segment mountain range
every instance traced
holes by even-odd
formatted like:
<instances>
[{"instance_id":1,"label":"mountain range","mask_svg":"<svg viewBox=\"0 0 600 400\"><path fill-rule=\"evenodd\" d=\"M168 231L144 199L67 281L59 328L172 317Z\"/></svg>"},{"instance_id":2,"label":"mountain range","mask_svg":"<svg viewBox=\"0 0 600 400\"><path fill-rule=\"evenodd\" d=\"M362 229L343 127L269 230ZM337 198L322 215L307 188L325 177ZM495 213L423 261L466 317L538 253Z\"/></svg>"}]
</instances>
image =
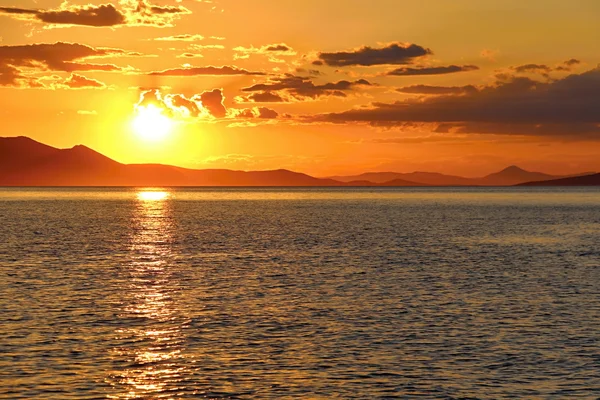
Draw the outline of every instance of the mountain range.
<instances>
[{"instance_id":1,"label":"mountain range","mask_svg":"<svg viewBox=\"0 0 600 400\"><path fill-rule=\"evenodd\" d=\"M410 173L384 172L371 172L350 176L332 176L327 178L342 182L363 181L369 181L378 184L383 184L395 180L403 180L430 186L510 186L533 182L547 182L553 180L595 174L592 172L586 172L574 175L561 176L557 176L544 173L527 171L517 166L509 166L501 171L477 178L469 178L432 172L423 172L419 171Z\"/></svg>"},{"instance_id":2,"label":"mountain range","mask_svg":"<svg viewBox=\"0 0 600 400\"><path fill-rule=\"evenodd\" d=\"M0 186L306 186L382 186L389 187L412 186L456 186L567 185L600 185L600 174L584 173L572 176L555 176L538 172L530 172L515 166L511 166L501 171L479 178L468 178L429 172L398 173L394 172L372 172L351 176L337 176L318 178L284 169L265 171L238 171L222 169L206 169L198 170L158 164L123 164L113 160L81 144L68 149L59 149L38 142L26 137L0 138Z\"/></svg>"}]
</instances>

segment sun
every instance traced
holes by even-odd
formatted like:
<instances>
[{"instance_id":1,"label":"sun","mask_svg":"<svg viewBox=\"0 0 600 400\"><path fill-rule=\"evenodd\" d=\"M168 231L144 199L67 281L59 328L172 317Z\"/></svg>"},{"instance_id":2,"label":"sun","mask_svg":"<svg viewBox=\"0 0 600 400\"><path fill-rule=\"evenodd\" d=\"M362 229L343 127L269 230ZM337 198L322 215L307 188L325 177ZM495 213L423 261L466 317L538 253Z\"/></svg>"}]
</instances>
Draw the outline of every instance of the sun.
<instances>
[{"instance_id":1,"label":"sun","mask_svg":"<svg viewBox=\"0 0 600 400\"><path fill-rule=\"evenodd\" d=\"M136 134L145 140L152 141L156 141L162 139L170 133L173 127L174 123L172 119L165 115L163 109L154 105L151 104L143 106L137 106L136 115L132 123L132 127Z\"/></svg>"}]
</instances>

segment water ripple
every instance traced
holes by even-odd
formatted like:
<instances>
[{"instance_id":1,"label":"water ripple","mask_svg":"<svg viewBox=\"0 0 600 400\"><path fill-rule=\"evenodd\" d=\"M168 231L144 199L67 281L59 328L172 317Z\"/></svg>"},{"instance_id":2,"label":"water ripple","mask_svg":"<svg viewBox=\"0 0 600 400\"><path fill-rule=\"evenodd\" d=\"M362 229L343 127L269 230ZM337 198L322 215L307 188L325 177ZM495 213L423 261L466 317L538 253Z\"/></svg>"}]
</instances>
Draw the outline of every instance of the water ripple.
<instances>
[{"instance_id":1,"label":"water ripple","mask_svg":"<svg viewBox=\"0 0 600 400\"><path fill-rule=\"evenodd\" d=\"M0 399L126 399L377 398L492 399L527 398L600 398L600 250L597 239L600 228L600 191L593 189L566 191L471 190L365 190L187 191L75 190L0 191L0 310Z\"/></svg>"}]
</instances>

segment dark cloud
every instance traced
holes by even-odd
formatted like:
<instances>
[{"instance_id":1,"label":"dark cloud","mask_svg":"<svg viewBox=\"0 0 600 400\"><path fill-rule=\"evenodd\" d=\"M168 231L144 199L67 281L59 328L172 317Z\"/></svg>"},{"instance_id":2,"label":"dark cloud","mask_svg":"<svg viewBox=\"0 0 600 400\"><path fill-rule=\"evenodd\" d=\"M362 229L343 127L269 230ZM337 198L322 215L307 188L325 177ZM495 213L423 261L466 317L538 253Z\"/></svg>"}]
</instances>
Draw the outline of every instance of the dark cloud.
<instances>
[{"instance_id":1,"label":"dark cloud","mask_svg":"<svg viewBox=\"0 0 600 400\"><path fill-rule=\"evenodd\" d=\"M266 51L279 52L289 52L294 50L288 46L284 44L280 44L278 45L270 45L265 48Z\"/></svg>"},{"instance_id":2,"label":"dark cloud","mask_svg":"<svg viewBox=\"0 0 600 400\"><path fill-rule=\"evenodd\" d=\"M398 92L410 94L438 95L456 95L476 92L478 90L474 85L459 86L449 87L441 86L419 85L413 85L396 89Z\"/></svg>"},{"instance_id":3,"label":"dark cloud","mask_svg":"<svg viewBox=\"0 0 600 400\"><path fill-rule=\"evenodd\" d=\"M580 64L581 62L580 60L572 58L573 59L566 60L566 61L562 63L567 66L571 66Z\"/></svg>"},{"instance_id":4,"label":"dark cloud","mask_svg":"<svg viewBox=\"0 0 600 400\"><path fill-rule=\"evenodd\" d=\"M530 72L537 73L541 73L546 74L552 71L552 70L553 69L546 65L540 64L524 64L526 65L515 66L517 67L512 67L513 70L518 73L526 73Z\"/></svg>"},{"instance_id":5,"label":"dark cloud","mask_svg":"<svg viewBox=\"0 0 600 400\"><path fill-rule=\"evenodd\" d=\"M550 74L554 69L546 65L542 64L536 64L530 63L532 64L526 64L510 68L517 74L525 74L529 73L534 74L538 74L546 78L550 78ZM565 70L567 70L571 67L565 66ZM561 70L557 68L556 70Z\"/></svg>"},{"instance_id":6,"label":"dark cloud","mask_svg":"<svg viewBox=\"0 0 600 400\"><path fill-rule=\"evenodd\" d=\"M295 72L296 71L298 73L306 73L312 76L319 76L323 74L318 70L314 69L312 69L296 68Z\"/></svg>"},{"instance_id":7,"label":"dark cloud","mask_svg":"<svg viewBox=\"0 0 600 400\"><path fill-rule=\"evenodd\" d=\"M117 71L122 69L114 64L95 64L80 62L91 57L121 56L131 54L119 49L97 48L75 43L58 42L53 44L39 44L12 46L0 46L0 85L18 85L20 80L27 80L23 68L34 68L43 71L47 70L68 72L83 71Z\"/></svg>"},{"instance_id":8,"label":"dark cloud","mask_svg":"<svg viewBox=\"0 0 600 400\"><path fill-rule=\"evenodd\" d=\"M103 88L107 86L101 82L97 80L88 78L84 76L76 74L72 74L65 82L64 84L69 87L74 89L91 88Z\"/></svg>"},{"instance_id":9,"label":"dark cloud","mask_svg":"<svg viewBox=\"0 0 600 400\"><path fill-rule=\"evenodd\" d=\"M203 56L202 54L194 53L184 53L179 55L178 54L177 58L203 58Z\"/></svg>"},{"instance_id":10,"label":"dark cloud","mask_svg":"<svg viewBox=\"0 0 600 400\"><path fill-rule=\"evenodd\" d=\"M264 107L258 107L258 118L267 119L273 119L277 118L279 114L274 110Z\"/></svg>"},{"instance_id":11,"label":"dark cloud","mask_svg":"<svg viewBox=\"0 0 600 400\"><path fill-rule=\"evenodd\" d=\"M357 87L364 86L373 86L369 81L362 79L354 81L348 81L344 80L332 83L328 83L317 85L312 81L312 78L287 74L283 76L270 79L268 82L257 84L241 89L245 92L268 92L285 90L297 99L309 98L314 99L323 96L331 96L344 97L348 96L343 92L353 90Z\"/></svg>"},{"instance_id":12,"label":"dark cloud","mask_svg":"<svg viewBox=\"0 0 600 400\"><path fill-rule=\"evenodd\" d=\"M224 75L267 75L263 72L251 71L233 66L224 66L220 67L210 66L205 67L199 67L179 68L169 69L162 71L151 72L149 75L160 76L188 76L211 75L215 76Z\"/></svg>"},{"instance_id":13,"label":"dark cloud","mask_svg":"<svg viewBox=\"0 0 600 400\"><path fill-rule=\"evenodd\" d=\"M396 76L406 76L429 75L434 75L445 74L477 70L480 68L474 65L465 65L461 66L455 65L449 65L451 66L427 67L405 67L396 69L389 72L385 75Z\"/></svg>"},{"instance_id":14,"label":"dark cloud","mask_svg":"<svg viewBox=\"0 0 600 400\"><path fill-rule=\"evenodd\" d=\"M181 15L191 13L186 7L176 6L162 6L154 5L145 0L121 0L122 10L117 9L113 4L91 5L67 5L66 3L57 9L47 10L40 10L11 7L0 7L0 13L19 19L31 20L52 25L64 25L98 27L110 27L124 25L141 25L162 27L171 25L173 20Z\"/></svg>"},{"instance_id":15,"label":"dark cloud","mask_svg":"<svg viewBox=\"0 0 600 400\"><path fill-rule=\"evenodd\" d=\"M35 10L4 7L0 7L0 14L9 14L15 16L21 16L30 17L41 22L60 25L79 25L95 27L103 27L120 25L126 23L126 16L112 4L105 4L103 5L71 6L65 9L51 10Z\"/></svg>"},{"instance_id":16,"label":"dark cloud","mask_svg":"<svg viewBox=\"0 0 600 400\"><path fill-rule=\"evenodd\" d=\"M246 96L240 98L240 102L247 102L264 103L283 102L287 102L280 94L269 91L262 92L252 93L250 95Z\"/></svg>"},{"instance_id":17,"label":"dark cloud","mask_svg":"<svg viewBox=\"0 0 600 400\"><path fill-rule=\"evenodd\" d=\"M394 43L382 48L374 48L366 46L359 49L347 52L320 53L317 60L312 63L315 65L324 65L340 67L345 66L363 66L386 65L409 64L413 62L417 58L432 54L431 50L415 44L410 44Z\"/></svg>"},{"instance_id":18,"label":"dark cloud","mask_svg":"<svg viewBox=\"0 0 600 400\"><path fill-rule=\"evenodd\" d=\"M224 97L221 89L213 89L215 90L203 92L199 97L202 104L209 112L213 116L216 118L222 118L226 116L227 112L226 108L223 104Z\"/></svg>"},{"instance_id":19,"label":"dark cloud","mask_svg":"<svg viewBox=\"0 0 600 400\"><path fill-rule=\"evenodd\" d=\"M518 131L515 126L520 126L519 132L525 134L579 135L598 132L600 124L600 68L596 68L581 74L573 74L558 80L547 82L541 82L523 77L509 77L494 84L460 96L450 95L431 97L423 101L400 101L393 103L373 103L371 107L309 117L310 120L338 123L366 123L377 126L399 126L407 122L450 123L467 128L482 124L492 128L483 133L502 133ZM472 128L468 132L476 132Z\"/></svg>"},{"instance_id":20,"label":"dark cloud","mask_svg":"<svg viewBox=\"0 0 600 400\"><path fill-rule=\"evenodd\" d=\"M567 72L573 70L576 66L580 64L580 61L576 59L569 59L558 65L554 67L549 66L544 64L537 64L533 63L512 67L509 68L516 73L524 74L529 73L538 74L547 78L549 78L551 72L556 71L560 71Z\"/></svg>"}]
</instances>

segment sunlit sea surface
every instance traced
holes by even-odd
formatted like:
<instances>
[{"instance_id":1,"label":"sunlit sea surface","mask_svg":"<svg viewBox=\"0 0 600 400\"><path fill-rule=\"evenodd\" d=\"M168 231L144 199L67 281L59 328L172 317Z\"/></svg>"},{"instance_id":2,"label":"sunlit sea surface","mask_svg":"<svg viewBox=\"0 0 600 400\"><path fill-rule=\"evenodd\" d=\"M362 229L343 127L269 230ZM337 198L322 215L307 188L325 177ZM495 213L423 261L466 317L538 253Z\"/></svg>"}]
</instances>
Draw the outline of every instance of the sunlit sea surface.
<instances>
[{"instance_id":1,"label":"sunlit sea surface","mask_svg":"<svg viewBox=\"0 0 600 400\"><path fill-rule=\"evenodd\" d=\"M600 397L600 189L95 189L0 189L0 399L127 399L412 398L551 399Z\"/></svg>"}]
</instances>

